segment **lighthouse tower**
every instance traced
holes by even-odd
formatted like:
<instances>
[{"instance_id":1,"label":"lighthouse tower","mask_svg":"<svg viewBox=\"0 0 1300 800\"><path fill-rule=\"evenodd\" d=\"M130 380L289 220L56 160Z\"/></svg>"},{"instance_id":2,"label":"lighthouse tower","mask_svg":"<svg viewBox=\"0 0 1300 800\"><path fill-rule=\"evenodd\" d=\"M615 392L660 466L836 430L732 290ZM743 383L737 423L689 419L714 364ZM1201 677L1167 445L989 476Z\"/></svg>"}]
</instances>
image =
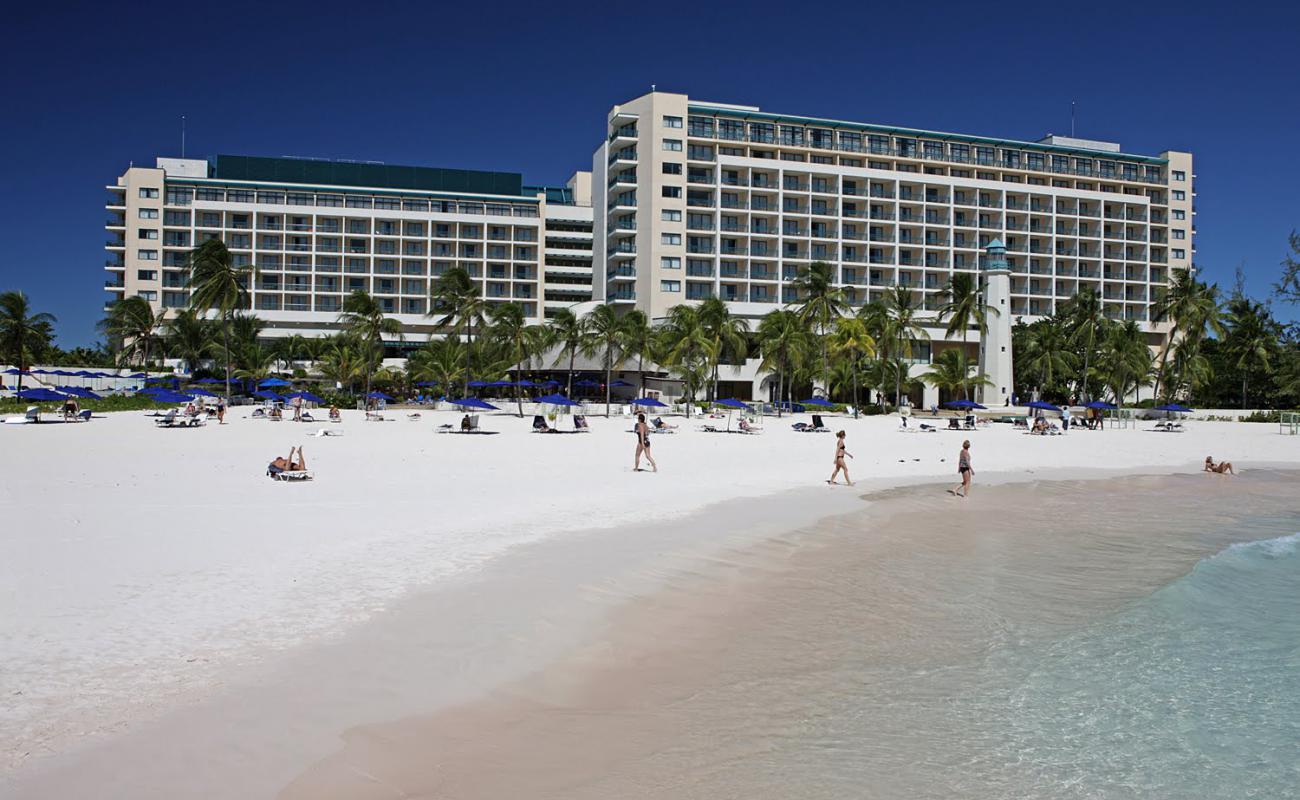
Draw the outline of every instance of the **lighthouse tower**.
<instances>
[{"instance_id":1,"label":"lighthouse tower","mask_svg":"<svg viewBox=\"0 0 1300 800\"><path fill-rule=\"evenodd\" d=\"M1010 270L1006 257L1006 246L996 237L986 247L987 256L983 268L985 302L990 308L987 315L988 330L984 337L980 357L980 369L991 383L982 387L981 401L985 406L1007 405L1012 395L1013 381L1013 358L1011 337L1012 319L1010 303Z\"/></svg>"}]
</instances>

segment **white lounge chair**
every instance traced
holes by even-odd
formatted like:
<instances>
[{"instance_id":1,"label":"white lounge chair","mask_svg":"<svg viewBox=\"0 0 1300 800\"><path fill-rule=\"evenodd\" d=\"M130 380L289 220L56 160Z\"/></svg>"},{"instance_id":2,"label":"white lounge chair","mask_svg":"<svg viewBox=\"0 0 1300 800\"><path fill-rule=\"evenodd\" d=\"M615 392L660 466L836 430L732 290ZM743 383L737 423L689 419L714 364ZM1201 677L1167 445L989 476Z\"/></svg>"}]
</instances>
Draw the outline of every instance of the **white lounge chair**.
<instances>
[{"instance_id":1,"label":"white lounge chair","mask_svg":"<svg viewBox=\"0 0 1300 800\"><path fill-rule=\"evenodd\" d=\"M155 420L156 427L171 427L175 425L179 409L171 408L161 417Z\"/></svg>"},{"instance_id":2,"label":"white lounge chair","mask_svg":"<svg viewBox=\"0 0 1300 800\"><path fill-rule=\"evenodd\" d=\"M39 415L39 406L32 406L27 408L23 416L19 417L18 416L8 417L4 420L4 424L35 424L40 422Z\"/></svg>"}]
</instances>

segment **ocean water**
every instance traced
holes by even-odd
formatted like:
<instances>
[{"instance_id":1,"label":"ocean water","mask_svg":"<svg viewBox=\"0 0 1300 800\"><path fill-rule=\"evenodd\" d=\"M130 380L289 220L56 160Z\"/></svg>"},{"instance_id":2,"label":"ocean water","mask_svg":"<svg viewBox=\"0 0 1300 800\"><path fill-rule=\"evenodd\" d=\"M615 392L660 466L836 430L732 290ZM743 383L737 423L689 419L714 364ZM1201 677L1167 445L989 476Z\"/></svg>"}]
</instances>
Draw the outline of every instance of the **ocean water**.
<instances>
[{"instance_id":1,"label":"ocean water","mask_svg":"<svg viewBox=\"0 0 1300 800\"><path fill-rule=\"evenodd\" d=\"M465 761L464 784L444 766L437 778L483 790L474 796L525 790L538 797L950 798L1074 800L1300 798L1300 500L1296 473L1255 470L1238 477L1193 475L978 488L969 502L947 497L941 488L906 489L878 497L872 508L719 560L734 579L722 580L705 569L674 582L662 595L618 617L604 641L509 694L524 699L471 716L486 761L465 752L465 716L442 732L436 724L380 731L380 738L411 736L428 753L452 746ZM487 783L485 769L510 763Z\"/></svg>"}]
</instances>

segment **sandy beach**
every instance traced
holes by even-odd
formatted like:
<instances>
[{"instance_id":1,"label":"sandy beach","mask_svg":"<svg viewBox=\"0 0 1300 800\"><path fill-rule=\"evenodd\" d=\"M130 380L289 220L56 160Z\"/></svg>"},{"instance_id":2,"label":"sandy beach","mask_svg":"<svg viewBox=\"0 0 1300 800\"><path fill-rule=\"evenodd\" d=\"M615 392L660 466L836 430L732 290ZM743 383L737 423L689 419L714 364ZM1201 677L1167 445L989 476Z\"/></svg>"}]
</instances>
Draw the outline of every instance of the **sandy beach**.
<instances>
[{"instance_id":1,"label":"sandy beach","mask_svg":"<svg viewBox=\"0 0 1300 800\"><path fill-rule=\"evenodd\" d=\"M0 507L11 533L0 540L2 695L3 793L15 797L77 796L92 786L113 797L294 797L305 770L336 753L354 728L458 709L585 650L615 614L680 577L718 568L747 572L747 561L723 555L773 545L781 535L866 506L869 491L954 480L962 433L898 433L896 417L827 421L846 430L856 488L827 487L834 437L792 432L788 420L768 419L762 436L705 434L683 419L679 433L653 439L660 473L634 473L628 421L595 417L590 435L545 436L529 433L530 418L490 414L482 423L497 436L436 435L434 425L459 421L459 414L425 412L417 423L391 411L389 423L367 423L352 411L339 426L254 421L237 409L226 426L159 431L141 414L114 414L85 425L11 426L0 432L5 451ZM1206 422L1177 435L1121 429L1032 438L1003 425L972 433L977 492L967 504L938 490L924 496L929 513L987 514L998 495L979 491L990 484L1055 478L1197 472L1206 454L1250 465L1300 463L1296 442L1271 426ZM303 443L316 480L285 486L264 477L265 463ZM310 437L319 427L342 431L343 436Z\"/></svg>"}]
</instances>

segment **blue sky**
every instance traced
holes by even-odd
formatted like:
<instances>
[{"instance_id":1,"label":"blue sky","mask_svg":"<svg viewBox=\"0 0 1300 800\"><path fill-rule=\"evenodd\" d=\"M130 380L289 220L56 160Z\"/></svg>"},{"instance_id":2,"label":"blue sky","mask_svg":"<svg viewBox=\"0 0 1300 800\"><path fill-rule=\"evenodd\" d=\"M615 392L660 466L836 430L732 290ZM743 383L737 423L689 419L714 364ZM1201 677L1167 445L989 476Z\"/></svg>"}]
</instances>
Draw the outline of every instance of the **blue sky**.
<instances>
[{"instance_id":1,"label":"blue sky","mask_svg":"<svg viewBox=\"0 0 1300 800\"><path fill-rule=\"evenodd\" d=\"M657 87L709 100L752 104L776 111L1026 139L1069 131L1070 100L1077 101L1079 136L1119 141L1129 153L1190 150L1195 154L1199 211L1196 261L1208 277L1227 288L1243 263L1252 293L1267 294L1292 229L1299 226L1300 67L1295 59L1300 12L1289 4L1154 4L753 3L749 4L335 3L9 4L0 73L6 121L0 129L8 155L0 195L0 290L21 289L59 318L59 343L66 347L93 342L103 303L104 187L129 165L180 152L180 115L188 116L188 156L224 153L362 159L411 164L520 171L529 183L558 182L589 164L609 106Z\"/></svg>"}]
</instances>

